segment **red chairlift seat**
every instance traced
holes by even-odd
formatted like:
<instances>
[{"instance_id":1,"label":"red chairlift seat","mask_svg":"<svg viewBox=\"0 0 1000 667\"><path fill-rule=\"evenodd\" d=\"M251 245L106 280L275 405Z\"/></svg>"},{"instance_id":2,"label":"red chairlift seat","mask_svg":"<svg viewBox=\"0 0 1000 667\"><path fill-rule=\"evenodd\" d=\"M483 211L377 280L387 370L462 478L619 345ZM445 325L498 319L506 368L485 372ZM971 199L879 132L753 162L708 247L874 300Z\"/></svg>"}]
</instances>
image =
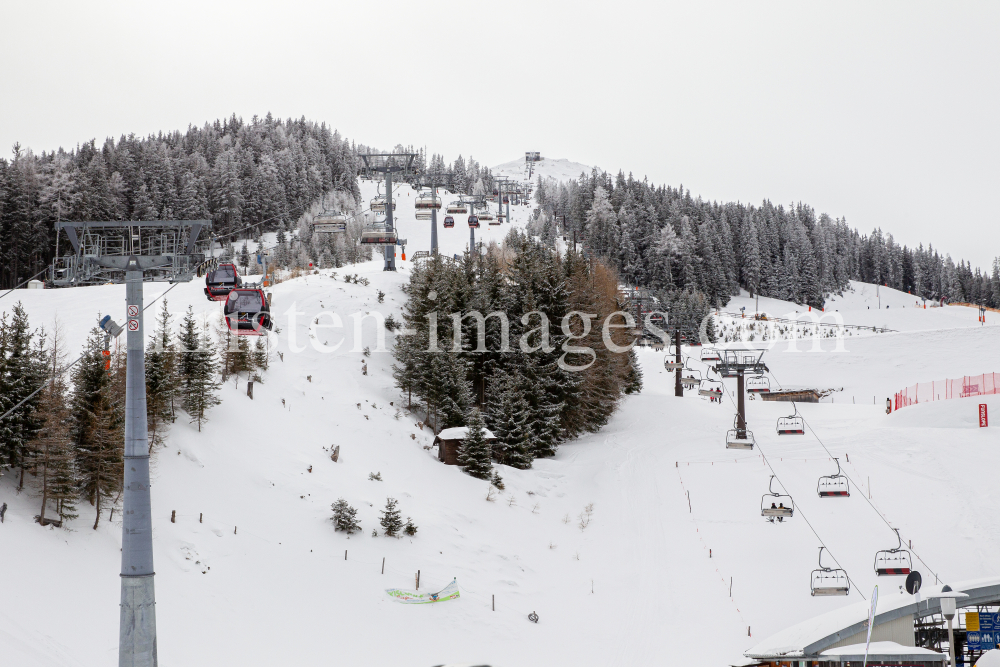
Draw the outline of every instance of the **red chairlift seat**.
<instances>
[{"instance_id":1,"label":"red chairlift seat","mask_svg":"<svg viewBox=\"0 0 1000 667\"><path fill-rule=\"evenodd\" d=\"M820 477L817 484L817 492L820 498L833 497L850 497L848 479L841 472L838 458L834 458L838 468L837 473L833 475Z\"/></svg>"},{"instance_id":2,"label":"red chairlift seat","mask_svg":"<svg viewBox=\"0 0 1000 667\"><path fill-rule=\"evenodd\" d=\"M776 429L778 435L804 435L804 420L798 413L793 401L793 415L786 417L782 417L777 420Z\"/></svg>"},{"instance_id":3,"label":"red chairlift seat","mask_svg":"<svg viewBox=\"0 0 1000 667\"><path fill-rule=\"evenodd\" d=\"M877 551L875 559L874 568L877 576L894 575L909 575L912 569L912 563L909 551L902 548L901 539L899 535L899 529L893 529L897 535L898 546L892 549Z\"/></svg>"}]
</instances>

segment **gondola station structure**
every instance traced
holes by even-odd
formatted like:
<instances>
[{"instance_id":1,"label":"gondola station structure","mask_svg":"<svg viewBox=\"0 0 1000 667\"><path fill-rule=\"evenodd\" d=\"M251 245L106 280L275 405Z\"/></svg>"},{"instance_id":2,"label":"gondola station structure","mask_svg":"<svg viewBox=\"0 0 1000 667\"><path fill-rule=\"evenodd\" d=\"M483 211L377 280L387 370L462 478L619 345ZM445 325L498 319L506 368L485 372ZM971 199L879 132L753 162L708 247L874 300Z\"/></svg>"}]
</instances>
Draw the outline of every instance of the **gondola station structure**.
<instances>
[{"instance_id":1,"label":"gondola station structure","mask_svg":"<svg viewBox=\"0 0 1000 667\"><path fill-rule=\"evenodd\" d=\"M974 631L970 630L970 617L978 623L982 609L996 609L1000 604L1000 577L994 576L945 585L940 583L921 587L919 576L910 576L900 593L880 595L872 622L870 645L866 646L871 599L865 599L801 621L766 638L744 652L746 660L740 665L764 667L860 667L867 652L869 666L944 667L949 664L948 632L946 626L949 615L954 621L964 617L966 629L953 632L956 664L973 665L982 654L981 646L970 644ZM845 588L856 595L843 570L822 564L812 574L814 596L843 596Z\"/></svg>"}]
</instances>

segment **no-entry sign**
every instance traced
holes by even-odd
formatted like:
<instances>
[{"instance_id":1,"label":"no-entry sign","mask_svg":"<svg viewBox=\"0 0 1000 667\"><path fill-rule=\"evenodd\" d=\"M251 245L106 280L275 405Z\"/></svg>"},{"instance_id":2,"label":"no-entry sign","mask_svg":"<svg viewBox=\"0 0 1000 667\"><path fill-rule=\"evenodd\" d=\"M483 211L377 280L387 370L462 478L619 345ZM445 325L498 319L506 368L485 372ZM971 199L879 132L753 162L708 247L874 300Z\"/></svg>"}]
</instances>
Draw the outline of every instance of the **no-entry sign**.
<instances>
[{"instance_id":1,"label":"no-entry sign","mask_svg":"<svg viewBox=\"0 0 1000 667\"><path fill-rule=\"evenodd\" d=\"M988 427L988 421L987 404L979 404L979 427Z\"/></svg>"}]
</instances>

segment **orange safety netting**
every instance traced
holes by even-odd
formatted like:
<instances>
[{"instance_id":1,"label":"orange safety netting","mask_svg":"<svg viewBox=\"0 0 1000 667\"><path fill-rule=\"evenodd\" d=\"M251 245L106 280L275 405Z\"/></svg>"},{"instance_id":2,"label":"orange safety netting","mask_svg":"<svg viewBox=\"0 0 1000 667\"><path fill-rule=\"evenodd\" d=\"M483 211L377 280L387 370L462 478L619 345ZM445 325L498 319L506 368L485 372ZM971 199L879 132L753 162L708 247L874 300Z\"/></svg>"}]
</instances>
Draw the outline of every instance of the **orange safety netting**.
<instances>
[{"instance_id":1,"label":"orange safety netting","mask_svg":"<svg viewBox=\"0 0 1000 667\"><path fill-rule=\"evenodd\" d=\"M894 409L898 409L909 405L931 401L991 395L1000 393L1000 373L986 373L978 376L965 376L960 378L918 383L906 388L895 394Z\"/></svg>"}]
</instances>

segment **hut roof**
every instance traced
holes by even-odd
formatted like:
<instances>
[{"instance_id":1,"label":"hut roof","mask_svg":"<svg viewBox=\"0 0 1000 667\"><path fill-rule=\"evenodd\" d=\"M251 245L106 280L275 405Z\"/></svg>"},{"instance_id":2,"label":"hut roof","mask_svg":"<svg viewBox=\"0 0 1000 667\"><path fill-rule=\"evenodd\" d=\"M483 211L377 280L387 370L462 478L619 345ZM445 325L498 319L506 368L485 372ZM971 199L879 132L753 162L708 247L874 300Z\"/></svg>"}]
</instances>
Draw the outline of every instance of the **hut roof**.
<instances>
[{"instance_id":1,"label":"hut roof","mask_svg":"<svg viewBox=\"0 0 1000 667\"><path fill-rule=\"evenodd\" d=\"M442 430L436 437L436 439L445 440L464 440L468 434L468 427L453 427ZM495 437L490 430L485 428L483 429L486 439L495 439Z\"/></svg>"}]
</instances>

